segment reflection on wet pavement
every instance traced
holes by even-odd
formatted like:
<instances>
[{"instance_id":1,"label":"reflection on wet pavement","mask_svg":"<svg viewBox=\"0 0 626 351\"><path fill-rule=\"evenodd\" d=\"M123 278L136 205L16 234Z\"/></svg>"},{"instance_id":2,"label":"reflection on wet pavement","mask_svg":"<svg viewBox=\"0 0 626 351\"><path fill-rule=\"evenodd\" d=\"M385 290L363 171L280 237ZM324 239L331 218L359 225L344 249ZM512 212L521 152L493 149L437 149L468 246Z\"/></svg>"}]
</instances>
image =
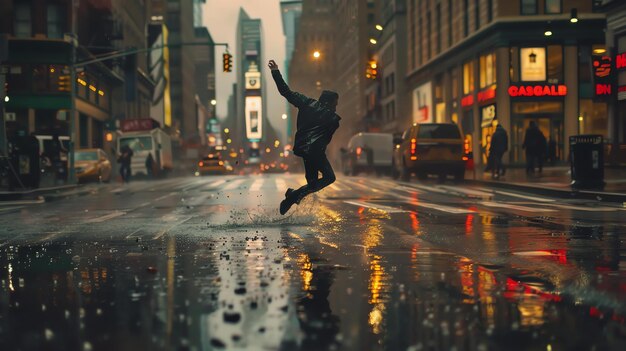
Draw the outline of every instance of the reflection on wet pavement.
<instances>
[{"instance_id":1,"label":"reflection on wet pavement","mask_svg":"<svg viewBox=\"0 0 626 351\"><path fill-rule=\"evenodd\" d=\"M3 350L403 350L626 350L626 274L623 227L561 222L558 226L548 218L508 217L475 209L470 213L443 215L417 211L389 213L374 208L339 206L339 202L312 200L286 220L270 216L263 208L240 212L217 213L206 220L172 218L180 227L155 239L110 236L99 242L96 237L66 236L40 243L18 241L0 247L0 344Z\"/></svg>"}]
</instances>

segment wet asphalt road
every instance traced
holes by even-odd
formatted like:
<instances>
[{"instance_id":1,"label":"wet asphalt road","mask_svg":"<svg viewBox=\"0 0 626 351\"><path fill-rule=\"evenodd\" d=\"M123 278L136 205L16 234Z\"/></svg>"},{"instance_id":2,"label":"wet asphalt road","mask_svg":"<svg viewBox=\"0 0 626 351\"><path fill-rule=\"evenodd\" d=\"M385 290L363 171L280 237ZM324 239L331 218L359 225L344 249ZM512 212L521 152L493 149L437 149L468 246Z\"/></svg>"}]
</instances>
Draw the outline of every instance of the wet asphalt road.
<instances>
[{"instance_id":1,"label":"wet asphalt road","mask_svg":"<svg viewBox=\"0 0 626 351\"><path fill-rule=\"evenodd\" d=\"M41 204L0 206L0 350L552 350L626 350L626 210L616 204L571 201L450 183L406 183L370 177L340 177L336 183L292 209L284 218L276 210L286 188L303 184L302 174L184 178L93 186L94 194Z\"/></svg>"}]
</instances>

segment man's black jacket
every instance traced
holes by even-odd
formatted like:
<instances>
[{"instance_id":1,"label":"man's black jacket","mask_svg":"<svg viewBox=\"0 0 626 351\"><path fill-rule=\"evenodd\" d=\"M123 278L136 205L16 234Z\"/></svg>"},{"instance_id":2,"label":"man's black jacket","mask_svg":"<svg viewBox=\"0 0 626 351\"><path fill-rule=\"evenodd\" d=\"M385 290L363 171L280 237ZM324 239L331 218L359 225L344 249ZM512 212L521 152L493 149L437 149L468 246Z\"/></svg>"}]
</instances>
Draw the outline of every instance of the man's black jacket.
<instances>
[{"instance_id":1,"label":"man's black jacket","mask_svg":"<svg viewBox=\"0 0 626 351\"><path fill-rule=\"evenodd\" d=\"M276 84L280 94L286 98L291 104L298 108L297 127L293 151L296 156L304 157L325 152L326 147L330 142L334 133L339 128L339 122L341 118L330 108L316 100L299 93L291 91L278 70L272 70L272 75Z\"/></svg>"}]
</instances>

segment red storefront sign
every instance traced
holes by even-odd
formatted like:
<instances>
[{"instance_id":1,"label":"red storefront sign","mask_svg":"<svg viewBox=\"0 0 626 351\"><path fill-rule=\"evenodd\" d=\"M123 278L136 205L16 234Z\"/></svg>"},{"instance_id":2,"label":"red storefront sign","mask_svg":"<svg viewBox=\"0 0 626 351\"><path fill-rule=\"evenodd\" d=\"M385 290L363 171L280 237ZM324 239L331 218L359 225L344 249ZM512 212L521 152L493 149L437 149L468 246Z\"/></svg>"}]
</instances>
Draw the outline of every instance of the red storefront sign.
<instances>
[{"instance_id":1,"label":"red storefront sign","mask_svg":"<svg viewBox=\"0 0 626 351\"><path fill-rule=\"evenodd\" d=\"M120 127L121 131L125 132L140 131L151 130L155 128L159 128L159 124L154 120L150 118L146 118L144 119L128 119L120 121Z\"/></svg>"},{"instance_id":2,"label":"red storefront sign","mask_svg":"<svg viewBox=\"0 0 626 351\"><path fill-rule=\"evenodd\" d=\"M612 87L611 84L610 84L599 83L595 85L595 92L596 96L604 96L611 95L612 91Z\"/></svg>"},{"instance_id":3,"label":"red storefront sign","mask_svg":"<svg viewBox=\"0 0 626 351\"><path fill-rule=\"evenodd\" d=\"M467 95L461 99L461 106L464 107L468 107L473 105L474 103L474 96L472 95Z\"/></svg>"},{"instance_id":4,"label":"red storefront sign","mask_svg":"<svg viewBox=\"0 0 626 351\"><path fill-rule=\"evenodd\" d=\"M523 86L509 86L508 92L511 97L530 97L559 96L563 96L567 95L567 86L563 85L527 85Z\"/></svg>"},{"instance_id":5,"label":"red storefront sign","mask_svg":"<svg viewBox=\"0 0 626 351\"><path fill-rule=\"evenodd\" d=\"M626 51L625 53L621 53L616 56L616 68L619 69L625 69L626 67Z\"/></svg>"},{"instance_id":6,"label":"red storefront sign","mask_svg":"<svg viewBox=\"0 0 626 351\"><path fill-rule=\"evenodd\" d=\"M496 96L496 88L489 88L482 91L478 92L477 99L479 103L494 99Z\"/></svg>"}]
</instances>

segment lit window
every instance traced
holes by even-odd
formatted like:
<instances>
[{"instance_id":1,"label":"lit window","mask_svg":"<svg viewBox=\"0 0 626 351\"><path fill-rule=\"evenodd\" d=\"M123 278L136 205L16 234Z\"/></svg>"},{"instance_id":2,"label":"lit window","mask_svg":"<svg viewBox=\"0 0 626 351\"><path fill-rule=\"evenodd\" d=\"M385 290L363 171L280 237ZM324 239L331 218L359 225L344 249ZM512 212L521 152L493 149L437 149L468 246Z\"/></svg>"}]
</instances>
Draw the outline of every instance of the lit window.
<instances>
[{"instance_id":1,"label":"lit window","mask_svg":"<svg viewBox=\"0 0 626 351\"><path fill-rule=\"evenodd\" d=\"M473 62L468 62L463 65L463 94L466 95L472 93L474 90L474 67Z\"/></svg>"},{"instance_id":2,"label":"lit window","mask_svg":"<svg viewBox=\"0 0 626 351\"><path fill-rule=\"evenodd\" d=\"M558 14L562 13L562 0L545 0L545 13L548 14Z\"/></svg>"}]
</instances>

